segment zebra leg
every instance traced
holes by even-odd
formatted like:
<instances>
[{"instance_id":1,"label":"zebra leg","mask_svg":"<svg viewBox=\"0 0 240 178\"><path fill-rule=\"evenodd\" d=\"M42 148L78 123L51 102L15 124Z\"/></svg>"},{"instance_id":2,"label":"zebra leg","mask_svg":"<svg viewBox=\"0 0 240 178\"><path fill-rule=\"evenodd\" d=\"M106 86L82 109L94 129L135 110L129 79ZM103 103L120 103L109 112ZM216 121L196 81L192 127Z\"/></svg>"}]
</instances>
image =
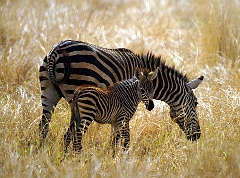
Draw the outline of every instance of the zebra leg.
<instances>
[{"instance_id":1,"label":"zebra leg","mask_svg":"<svg viewBox=\"0 0 240 178\"><path fill-rule=\"evenodd\" d=\"M72 139L74 134L75 134L75 123L72 119L70 125L70 126L64 136L64 153L67 154L68 147Z\"/></svg>"},{"instance_id":2,"label":"zebra leg","mask_svg":"<svg viewBox=\"0 0 240 178\"><path fill-rule=\"evenodd\" d=\"M123 149L123 153L127 153L129 148L130 140L130 134L129 121L125 121L122 126L120 131L121 135Z\"/></svg>"},{"instance_id":3,"label":"zebra leg","mask_svg":"<svg viewBox=\"0 0 240 178\"><path fill-rule=\"evenodd\" d=\"M49 130L49 122L51 121L51 117L55 107L60 99L61 99L62 95L59 91L54 85L49 77L46 67L46 63L44 62L39 71L39 77L41 89L41 96L43 113L42 118L39 124L40 136L41 140L40 145L41 147L42 143L46 137Z\"/></svg>"},{"instance_id":4,"label":"zebra leg","mask_svg":"<svg viewBox=\"0 0 240 178\"><path fill-rule=\"evenodd\" d=\"M114 157L116 153L116 149L119 144L121 136L120 138L120 133L117 123L116 125L115 123L111 125L111 137L110 137L112 149L113 149L113 154L112 156Z\"/></svg>"},{"instance_id":5,"label":"zebra leg","mask_svg":"<svg viewBox=\"0 0 240 178\"><path fill-rule=\"evenodd\" d=\"M64 136L64 151L66 155L68 148L68 147L73 138L73 137L76 132L75 132L77 127L79 127L80 119L81 121L80 114L78 108L77 102L74 99L74 101L70 103L71 109L71 118L70 125L67 131Z\"/></svg>"},{"instance_id":6,"label":"zebra leg","mask_svg":"<svg viewBox=\"0 0 240 178\"><path fill-rule=\"evenodd\" d=\"M73 149L75 153L80 154L82 148L82 144L81 142L83 137L86 132L92 121L92 119L88 117L89 118L84 117L86 118L81 118L80 125L80 126L76 128L76 131L74 135L73 144Z\"/></svg>"}]
</instances>

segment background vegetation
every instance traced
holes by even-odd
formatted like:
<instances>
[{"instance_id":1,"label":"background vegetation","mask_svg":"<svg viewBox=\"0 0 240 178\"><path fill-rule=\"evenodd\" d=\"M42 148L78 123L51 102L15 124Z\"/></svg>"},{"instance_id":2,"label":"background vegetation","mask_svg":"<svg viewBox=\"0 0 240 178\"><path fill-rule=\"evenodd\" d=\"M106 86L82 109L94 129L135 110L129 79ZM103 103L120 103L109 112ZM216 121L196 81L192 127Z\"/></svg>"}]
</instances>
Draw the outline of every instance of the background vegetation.
<instances>
[{"instance_id":1,"label":"background vegetation","mask_svg":"<svg viewBox=\"0 0 240 178\"><path fill-rule=\"evenodd\" d=\"M0 177L193 177L238 177L240 173L240 49L240 4L238 0L160 0L102 0L68 0L38 0L34 1L16 0L1 0L0 5L0 168ZM169 65L173 65L191 78L205 75L204 81L195 92L199 102L198 113L202 131L202 138L197 142L189 142L176 124L172 122L168 114L169 108L164 102L156 101L157 107L151 112L146 111L141 104L131 123L131 143L129 156L118 155L114 160L109 153L110 149L108 145L110 129L107 125L93 124L85 136L83 154L76 159L70 154L64 161L60 162L62 155L62 137L68 126L70 112L68 104L63 100L58 105L52 119L51 128L46 146L39 151L38 124L41 117L41 111L40 90L38 76L38 69L44 57L56 43L66 39L80 40L110 48L123 47L128 48L137 53L144 53L150 50L157 55L162 55Z\"/></svg>"}]
</instances>

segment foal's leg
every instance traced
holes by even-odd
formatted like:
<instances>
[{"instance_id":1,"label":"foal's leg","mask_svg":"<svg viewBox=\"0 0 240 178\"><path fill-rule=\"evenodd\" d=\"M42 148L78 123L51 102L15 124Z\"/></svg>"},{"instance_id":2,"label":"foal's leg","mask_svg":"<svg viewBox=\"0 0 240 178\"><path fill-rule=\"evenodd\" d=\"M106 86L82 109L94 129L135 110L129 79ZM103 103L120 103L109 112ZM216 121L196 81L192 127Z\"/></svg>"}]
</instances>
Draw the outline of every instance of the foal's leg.
<instances>
[{"instance_id":1,"label":"foal's leg","mask_svg":"<svg viewBox=\"0 0 240 178\"><path fill-rule=\"evenodd\" d=\"M64 149L65 155L68 151L67 152L68 148L68 147L73 138L73 136L75 133L75 124L74 120L71 120L70 126L69 127L67 131L64 136Z\"/></svg>"},{"instance_id":2,"label":"foal's leg","mask_svg":"<svg viewBox=\"0 0 240 178\"><path fill-rule=\"evenodd\" d=\"M129 148L130 142L130 134L129 121L124 121L120 131L121 135L122 143L123 153L127 153Z\"/></svg>"},{"instance_id":3,"label":"foal's leg","mask_svg":"<svg viewBox=\"0 0 240 178\"><path fill-rule=\"evenodd\" d=\"M112 154L113 158L115 155L117 146L119 146L120 140L121 136L120 138L120 133L119 128L117 123L115 123L111 125L111 136L110 138L111 142L111 146L113 150L113 156Z\"/></svg>"},{"instance_id":4,"label":"foal's leg","mask_svg":"<svg viewBox=\"0 0 240 178\"><path fill-rule=\"evenodd\" d=\"M82 117L80 123L79 127L75 129L77 130L76 131L74 135L73 144L73 148L74 152L78 153L79 154L82 148L82 139L85 133L93 120L89 117Z\"/></svg>"}]
</instances>

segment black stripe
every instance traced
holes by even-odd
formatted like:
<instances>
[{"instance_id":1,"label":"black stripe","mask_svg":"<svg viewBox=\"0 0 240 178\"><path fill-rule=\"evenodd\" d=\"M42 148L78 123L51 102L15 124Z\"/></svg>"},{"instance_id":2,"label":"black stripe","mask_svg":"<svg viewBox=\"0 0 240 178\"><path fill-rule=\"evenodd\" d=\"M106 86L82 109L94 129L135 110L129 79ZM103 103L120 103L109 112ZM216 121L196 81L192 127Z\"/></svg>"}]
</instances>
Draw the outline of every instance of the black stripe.
<instances>
[{"instance_id":1,"label":"black stripe","mask_svg":"<svg viewBox=\"0 0 240 178\"><path fill-rule=\"evenodd\" d=\"M63 73L64 75L65 71L65 68L57 68L56 71L58 73Z\"/></svg>"},{"instance_id":2,"label":"black stripe","mask_svg":"<svg viewBox=\"0 0 240 178\"><path fill-rule=\"evenodd\" d=\"M42 106L47 107L49 105L42 103Z\"/></svg>"},{"instance_id":3,"label":"black stripe","mask_svg":"<svg viewBox=\"0 0 240 178\"><path fill-rule=\"evenodd\" d=\"M40 76L39 78L40 82L44 80L48 80L48 78L44 76Z\"/></svg>"},{"instance_id":4,"label":"black stripe","mask_svg":"<svg viewBox=\"0 0 240 178\"><path fill-rule=\"evenodd\" d=\"M51 114L51 112L47 110L43 109L43 113L46 113Z\"/></svg>"},{"instance_id":5,"label":"black stripe","mask_svg":"<svg viewBox=\"0 0 240 178\"><path fill-rule=\"evenodd\" d=\"M65 47L73 44L77 44L81 42L80 41L68 40L64 40L66 41L62 41L56 46L59 46L59 49L63 48L67 48Z\"/></svg>"},{"instance_id":6,"label":"black stripe","mask_svg":"<svg viewBox=\"0 0 240 178\"><path fill-rule=\"evenodd\" d=\"M101 77L101 74L96 73L96 72L89 69L83 68L74 68L74 63L77 63L84 62L89 64L89 66L93 65L96 66L102 71L112 79L113 83L114 83L117 81L121 80L121 78L120 74L117 69L111 65L110 66L114 69L117 74L118 79L116 79L111 71L110 71L93 56L89 55L76 55L68 57L70 58L70 62L72 65L71 70L71 74L75 74L82 75L91 76L95 78L102 83L108 84L106 85L109 86L109 83ZM62 68L58 68L56 71L59 73L64 73L65 71L66 70ZM59 63L63 61L63 58L59 58L58 63ZM104 60L104 62L108 63L107 60Z\"/></svg>"},{"instance_id":7,"label":"black stripe","mask_svg":"<svg viewBox=\"0 0 240 178\"><path fill-rule=\"evenodd\" d=\"M76 51L86 50L89 51L93 51L92 48L86 45L82 44L81 46L80 42L78 45L75 45L71 46L71 44L64 45L59 47L59 50L57 50L57 53L61 54L65 52L64 51L68 53ZM74 44L73 42L72 44ZM76 42L75 44L77 44ZM66 47L67 45L67 49ZM64 48L66 49L63 49Z\"/></svg>"},{"instance_id":8,"label":"black stripe","mask_svg":"<svg viewBox=\"0 0 240 178\"><path fill-rule=\"evenodd\" d=\"M73 79L69 79L67 80L66 80L65 84L72 85L80 86L81 85L90 85L97 86L97 84L91 81L84 80L80 80L76 79L77 80Z\"/></svg>"},{"instance_id":9,"label":"black stripe","mask_svg":"<svg viewBox=\"0 0 240 178\"><path fill-rule=\"evenodd\" d=\"M164 102L166 98L163 98L164 94L167 98L168 96L169 95L165 93L168 92L169 88L168 79L166 78L168 78L167 74L168 76L168 72L166 69L164 72L164 68L160 69L162 70L161 73L163 75L159 76L158 76L160 80L160 76L162 78L161 82L159 80L159 87L158 85L159 93L161 90L160 97L161 98L157 98L163 100ZM161 83L165 83L161 85L160 83ZM164 85L164 89L163 87Z\"/></svg>"},{"instance_id":10,"label":"black stripe","mask_svg":"<svg viewBox=\"0 0 240 178\"><path fill-rule=\"evenodd\" d=\"M67 94L74 94L74 91L76 90L65 90L63 91Z\"/></svg>"},{"instance_id":11,"label":"black stripe","mask_svg":"<svg viewBox=\"0 0 240 178\"><path fill-rule=\"evenodd\" d=\"M47 99L47 97L43 95L41 95L42 100L43 98L46 99Z\"/></svg>"},{"instance_id":12,"label":"black stripe","mask_svg":"<svg viewBox=\"0 0 240 178\"><path fill-rule=\"evenodd\" d=\"M39 71L40 72L47 71L47 70L44 66L40 66Z\"/></svg>"},{"instance_id":13,"label":"black stripe","mask_svg":"<svg viewBox=\"0 0 240 178\"><path fill-rule=\"evenodd\" d=\"M46 63L47 63L47 56L46 56L43 61Z\"/></svg>"},{"instance_id":14,"label":"black stripe","mask_svg":"<svg viewBox=\"0 0 240 178\"><path fill-rule=\"evenodd\" d=\"M70 60L69 56L65 54L64 60L63 65L64 63L64 68L65 70L64 75L61 81L61 83L64 83L65 80L68 79L71 73L71 67Z\"/></svg>"},{"instance_id":15,"label":"black stripe","mask_svg":"<svg viewBox=\"0 0 240 178\"><path fill-rule=\"evenodd\" d=\"M94 78L100 82L100 83L104 83L106 86L110 86L110 83L101 76L101 74L100 74L95 71L89 69L83 68L72 68L71 71L72 74L74 74L82 76L88 76L86 77L90 76ZM65 84L74 85L80 85L84 84L83 81L86 82L87 82L87 81L76 79L67 79L65 82ZM90 81L89 81L90 83L92 82ZM95 83L94 86L96 85ZM94 83L93 81L92 83Z\"/></svg>"},{"instance_id":16,"label":"black stripe","mask_svg":"<svg viewBox=\"0 0 240 178\"><path fill-rule=\"evenodd\" d=\"M113 70L116 74L118 78L117 82L118 81L121 81L122 80L121 77L120 72L119 74L118 68L120 68L122 72L123 71L124 71L123 67L116 55L113 56L106 52L101 50L101 54L102 53L110 59L107 59L98 52L97 53L98 55L101 59L105 63L109 66L110 66L111 70L112 68ZM115 63L115 65L112 64ZM114 83L116 82L115 80ZM111 61L113 62L110 62Z\"/></svg>"},{"instance_id":17,"label":"black stripe","mask_svg":"<svg viewBox=\"0 0 240 178\"><path fill-rule=\"evenodd\" d=\"M65 59L65 57L58 57L57 61L55 62L56 64L63 63L64 63ZM69 57L72 58L72 56Z\"/></svg>"},{"instance_id":18,"label":"black stripe","mask_svg":"<svg viewBox=\"0 0 240 178\"><path fill-rule=\"evenodd\" d=\"M82 106L82 110L83 109L87 110L82 112L82 113L87 115L91 115L93 118L93 120L96 112L95 108L91 108Z\"/></svg>"},{"instance_id":19,"label":"black stripe","mask_svg":"<svg viewBox=\"0 0 240 178\"><path fill-rule=\"evenodd\" d=\"M153 80L153 85L155 89L155 91L153 91L153 98L156 99L161 99L161 97L159 97L160 91L163 87L163 83L161 79L160 81L161 77L158 73L158 80L156 79L157 77Z\"/></svg>"},{"instance_id":20,"label":"black stripe","mask_svg":"<svg viewBox=\"0 0 240 178\"><path fill-rule=\"evenodd\" d=\"M86 122L87 126L89 126L93 120L91 120L95 118L95 114L94 113L84 112L82 113L85 114L91 117L82 117L81 120L85 119L86 120L91 122Z\"/></svg>"}]
</instances>

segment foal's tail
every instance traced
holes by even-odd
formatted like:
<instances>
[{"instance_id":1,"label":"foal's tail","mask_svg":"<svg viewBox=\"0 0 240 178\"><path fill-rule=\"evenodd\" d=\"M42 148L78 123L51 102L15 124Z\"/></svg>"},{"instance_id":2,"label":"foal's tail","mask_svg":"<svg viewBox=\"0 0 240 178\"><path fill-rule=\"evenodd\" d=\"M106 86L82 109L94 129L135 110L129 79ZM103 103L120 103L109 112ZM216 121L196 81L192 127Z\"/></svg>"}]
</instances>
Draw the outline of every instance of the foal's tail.
<instances>
[{"instance_id":1,"label":"foal's tail","mask_svg":"<svg viewBox=\"0 0 240 178\"><path fill-rule=\"evenodd\" d=\"M72 115L72 119L71 117L72 122L75 122L75 128L78 128L80 125L81 120L80 115L79 109L78 105L77 98L76 98L72 100L71 111Z\"/></svg>"}]
</instances>

